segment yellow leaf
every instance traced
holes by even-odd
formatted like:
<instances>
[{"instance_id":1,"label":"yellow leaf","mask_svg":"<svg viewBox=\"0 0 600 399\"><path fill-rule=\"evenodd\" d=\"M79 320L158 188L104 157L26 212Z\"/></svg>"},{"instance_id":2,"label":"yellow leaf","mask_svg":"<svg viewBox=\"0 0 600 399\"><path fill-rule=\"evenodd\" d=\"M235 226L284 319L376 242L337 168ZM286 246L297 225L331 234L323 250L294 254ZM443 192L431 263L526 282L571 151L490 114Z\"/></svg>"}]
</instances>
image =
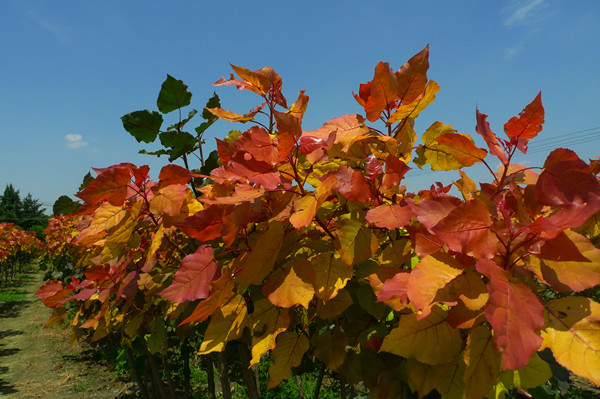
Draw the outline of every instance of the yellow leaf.
<instances>
[{"instance_id":1,"label":"yellow leaf","mask_svg":"<svg viewBox=\"0 0 600 399\"><path fill-rule=\"evenodd\" d=\"M282 381L290 377L292 373L292 367L296 367L300 365L303 356L310 346L308 338L304 335L299 335L293 332L287 332L280 334L277 338L277 345L273 352L274 362L269 369L269 380L267 390L271 389L276 386Z\"/></svg>"},{"instance_id":2,"label":"yellow leaf","mask_svg":"<svg viewBox=\"0 0 600 399\"><path fill-rule=\"evenodd\" d=\"M417 314L401 315L398 327L394 328L384 339L380 351L389 352L405 358L414 358L423 363L435 365L452 362L457 358L462 348L463 343L459 330L452 328L445 320L448 313L436 305L432 310L430 315L421 320L417 320Z\"/></svg>"},{"instance_id":3,"label":"yellow leaf","mask_svg":"<svg viewBox=\"0 0 600 399\"><path fill-rule=\"evenodd\" d=\"M470 399L481 398L486 394L495 386L498 375L501 373L501 355L495 347L493 343L493 337L489 329L485 325L480 325L472 329L467 339L467 344L464 353L464 360L466 364L466 369L463 379L465 386L463 398Z\"/></svg>"},{"instance_id":4,"label":"yellow leaf","mask_svg":"<svg viewBox=\"0 0 600 399\"><path fill-rule=\"evenodd\" d=\"M440 86L434 81L430 81L426 86L424 95L418 99L408 104L400 106L390 117L386 123L390 125L408 117L415 118L429 105L435 100L435 94L440 91Z\"/></svg>"},{"instance_id":5,"label":"yellow leaf","mask_svg":"<svg viewBox=\"0 0 600 399\"><path fill-rule=\"evenodd\" d=\"M251 317L251 328L254 335L252 338L252 358L250 362L250 366L258 363L262 355L276 346L276 339L279 334L288 328L290 321L289 311L286 309L280 309L272 305L270 301L264 298L257 301L254 305L254 311Z\"/></svg>"},{"instance_id":6,"label":"yellow leaf","mask_svg":"<svg viewBox=\"0 0 600 399\"><path fill-rule=\"evenodd\" d=\"M206 331L204 335L204 339L200 347L198 354L207 354L216 351L222 351L228 341L238 339L242 336L243 330L247 323L247 309L245 300L241 295L237 294L231 298L231 300L215 311L212 315Z\"/></svg>"},{"instance_id":7,"label":"yellow leaf","mask_svg":"<svg viewBox=\"0 0 600 399\"><path fill-rule=\"evenodd\" d=\"M241 267L243 268L236 276L235 280L244 285L258 284L262 284L263 280L271 271L275 263L284 239L284 231L283 224L279 222L271 222L268 229L260 236L253 246L252 250L246 253L240 260Z\"/></svg>"},{"instance_id":8,"label":"yellow leaf","mask_svg":"<svg viewBox=\"0 0 600 399\"><path fill-rule=\"evenodd\" d=\"M295 258L283 268L279 268L271 274L262 288L263 294L276 306L287 308L297 305L307 308L315 293L314 287L311 283L312 277L312 266L306 259L300 258Z\"/></svg>"},{"instance_id":9,"label":"yellow leaf","mask_svg":"<svg viewBox=\"0 0 600 399\"><path fill-rule=\"evenodd\" d=\"M244 123L250 121L254 119L254 115L242 115L231 111L218 108L204 108L214 115L221 119L226 120L232 122L239 122Z\"/></svg>"},{"instance_id":10,"label":"yellow leaf","mask_svg":"<svg viewBox=\"0 0 600 399\"><path fill-rule=\"evenodd\" d=\"M337 258L333 252L329 253L321 253L310 259L314 272L314 279L313 283L316 296L324 302L326 302L337 295L339 290L343 288L352 276L353 272L353 268L348 265Z\"/></svg>"},{"instance_id":11,"label":"yellow leaf","mask_svg":"<svg viewBox=\"0 0 600 399\"><path fill-rule=\"evenodd\" d=\"M536 352L531 358L530 362L525 366L518 370L506 370L500 375L499 379L506 387L527 388L534 388L542 385L548 381L553 375L552 371L548 363L541 359Z\"/></svg>"},{"instance_id":12,"label":"yellow leaf","mask_svg":"<svg viewBox=\"0 0 600 399\"><path fill-rule=\"evenodd\" d=\"M540 349L550 348L557 362L576 374L591 380L595 385L600 385L600 304L584 297L571 296L550 301L546 305L545 317L546 321L546 327L542 332L543 343Z\"/></svg>"},{"instance_id":13,"label":"yellow leaf","mask_svg":"<svg viewBox=\"0 0 600 399\"><path fill-rule=\"evenodd\" d=\"M346 290L338 291L338 295L331 299L326 303L319 301L317 303L317 315L323 319L332 320L338 316L351 305L354 303L350 295Z\"/></svg>"},{"instance_id":14,"label":"yellow leaf","mask_svg":"<svg viewBox=\"0 0 600 399\"><path fill-rule=\"evenodd\" d=\"M319 359L324 362L329 370L337 371L340 366L344 363L346 352L345 348L348 344L349 341L347 336L338 325L337 327L332 330L327 330L315 338L313 342L315 347L313 354Z\"/></svg>"},{"instance_id":15,"label":"yellow leaf","mask_svg":"<svg viewBox=\"0 0 600 399\"><path fill-rule=\"evenodd\" d=\"M440 394L442 399L458 399L463 397L464 386L463 381L463 377L465 370L465 365L462 359L456 359L454 362L436 365L432 365L424 364L412 358L408 358L406 364L406 368L409 379L416 389L420 398L426 395L435 388Z\"/></svg>"},{"instance_id":16,"label":"yellow leaf","mask_svg":"<svg viewBox=\"0 0 600 399\"><path fill-rule=\"evenodd\" d=\"M416 151L419 156L413 161L421 168L427 164L431 165L432 170L454 170L473 165L474 163L482 161L487 155L486 151L475 146L471 137L465 134L457 134L455 129L450 125L446 125L439 122L435 122L427 130L422 137L424 144Z\"/></svg>"}]
</instances>

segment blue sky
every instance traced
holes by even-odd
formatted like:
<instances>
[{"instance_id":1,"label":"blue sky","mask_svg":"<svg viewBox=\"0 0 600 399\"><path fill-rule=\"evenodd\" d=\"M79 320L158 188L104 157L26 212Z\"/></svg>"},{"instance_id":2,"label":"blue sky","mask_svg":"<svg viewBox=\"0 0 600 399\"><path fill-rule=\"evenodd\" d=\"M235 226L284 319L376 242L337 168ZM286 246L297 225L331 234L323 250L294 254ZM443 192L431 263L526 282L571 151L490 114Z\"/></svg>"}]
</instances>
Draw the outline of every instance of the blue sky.
<instances>
[{"instance_id":1,"label":"blue sky","mask_svg":"<svg viewBox=\"0 0 600 399\"><path fill-rule=\"evenodd\" d=\"M153 147L140 144L123 129L120 116L139 109L156 109L156 97L167 73L185 82L194 95L191 106L200 109L215 90L221 97L223 108L242 113L259 102L251 92L239 92L231 87L211 87L216 80L231 73L228 62L253 69L271 65L283 78L285 96L292 102L302 89L311 97L303 127L306 131L318 128L329 118L362 111L351 95L361 84L371 80L376 62L388 61L394 70L430 43L430 77L442 86L436 100L417 120L416 130L419 135L436 120L453 125L459 132L472 134L480 146L485 146L475 133L475 108L488 115L493 131L502 136L503 124L541 92L546 114L544 130L530 145L530 155L515 159L530 166L541 166L551 146L572 147L584 160L600 154L600 2L594 0L565 2L556 0L472 1L264 1L260 2L154 1L53 2L47 1L8 0L0 3L0 50L2 57L0 80L0 189L10 182L24 195L28 192L49 206L62 194L73 195L90 167L104 167L121 162L149 164L155 176L168 159L139 155L138 150ZM409 172L406 182L411 189L427 187L435 180L447 182L458 177L458 172L438 175L417 170ZM207 131L208 150L214 149L214 139L242 126L220 121ZM480 167L467 172L475 178L489 180Z\"/></svg>"}]
</instances>

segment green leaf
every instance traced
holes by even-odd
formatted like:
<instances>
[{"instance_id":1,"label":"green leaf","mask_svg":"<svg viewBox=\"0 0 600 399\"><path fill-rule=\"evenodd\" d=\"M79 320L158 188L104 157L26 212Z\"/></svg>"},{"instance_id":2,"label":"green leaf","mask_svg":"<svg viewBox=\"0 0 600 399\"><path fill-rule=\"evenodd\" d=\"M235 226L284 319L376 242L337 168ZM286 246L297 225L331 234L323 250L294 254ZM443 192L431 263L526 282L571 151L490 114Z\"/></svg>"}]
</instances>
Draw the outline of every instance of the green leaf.
<instances>
[{"instance_id":1,"label":"green leaf","mask_svg":"<svg viewBox=\"0 0 600 399\"><path fill-rule=\"evenodd\" d=\"M193 110L189 112L188 117L183 120L182 121L172 125L167 128L168 131L175 130L179 130L189 122L194 116L198 114L198 110L194 109Z\"/></svg>"},{"instance_id":2,"label":"green leaf","mask_svg":"<svg viewBox=\"0 0 600 399\"><path fill-rule=\"evenodd\" d=\"M207 106L203 109L202 116L203 118L210 121L219 119L205 108L221 108L220 100L215 91L213 95L210 99L209 99L206 105Z\"/></svg>"},{"instance_id":3,"label":"green leaf","mask_svg":"<svg viewBox=\"0 0 600 399\"><path fill-rule=\"evenodd\" d=\"M208 175L211 171L219 166L219 163L220 159L217 151L215 150L210 153L208 157L205 161L205 163L203 167L201 167L200 172L202 174Z\"/></svg>"},{"instance_id":4,"label":"green leaf","mask_svg":"<svg viewBox=\"0 0 600 399\"><path fill-rule=\"evenodd\" d=\"M162 155L170 155L170 151L165 150L163 149L155 151L150 151L150 152L143 149L138 152L140 154L153 155L159 157Z\"/></svg>"},{"instance_id":5,"label":"green leaf","mask_svg":"<svg viewBox=\"0 0 600 399\"><path fill-rule=\"evenodd\" d=\"M194 151L197 141L195 137L190 134L186 132L169 132L167 133L161 133L159 137L162 144L166 147L171 149L169 159L170 163L184 154Z\"/></svg>"},{"instance_id":6,"label":"green leaf","mask_svg":"<svg viewBox=\"0 0 600 399\"><path fill-rule=\"evenodd\" d=\"M131 135L135 137L138 142L142 142L151 143L155 141L157 136L160 132L160 128L163 122L163 116L157 112L146 110L136 111L126 115L121 118L124 127Z\"/></svg>"},{"instance_id":7,"label":"green leaf","mask_svg":"<svg viewBox=\"0 0 600 399\"><path fill-rule=\"evenodd\" d=\"M157 104L159 111L165 114L175 110L189 105L193 94L188 91L188 86L183 83L183 81L176 79L169 75L167 75L167 79L163 83L157 99Z\"/></svg>"},{"instance_id":8,"label":"green leaf","mask_svg":"<svg viewBox=\"0 0 600 399\"><path fill-rule=\"evenodd\" d=\"M80 202L73 200L67 196L64 195L59 197L53 206L53 212L54 216L60 215L64 215L74 213L80 207Z\"/></svg>"},{"instance_id":9,"label":"green leaf","mask_svg":"<svg viewBox=\"0 0 600 399\"><path fill-rule=\"evenodd\" d=\"M81 185L80 186L78 191L81 191L87 187L94 179L91 175L91 174L89 171L84 177Z\"/></svg>"}]
</instances>

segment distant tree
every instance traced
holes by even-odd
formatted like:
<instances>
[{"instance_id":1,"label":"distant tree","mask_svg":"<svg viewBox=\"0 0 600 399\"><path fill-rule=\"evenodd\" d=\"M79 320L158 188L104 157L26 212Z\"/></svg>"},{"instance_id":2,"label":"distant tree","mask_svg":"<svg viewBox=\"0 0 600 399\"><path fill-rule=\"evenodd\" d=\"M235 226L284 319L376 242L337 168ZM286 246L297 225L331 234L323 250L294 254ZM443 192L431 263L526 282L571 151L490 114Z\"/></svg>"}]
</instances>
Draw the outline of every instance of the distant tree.
<instances>
[{"instance_id":1,"label":"distant tree","mask_svg":"<svg viewBox=\"0 0 600 399\"><path fill-rule=\"evenodd\" d=\"M30 193L23 199L20 198L19 190L15 189L12 184L8 184L0 198L0 222L8 222L13 223L25 230L30 230L34 231L40 236L42 231L47 225L49 217L44 213L43 206L38 200L33 198Z\"/></svg>"},{"instance_id":2,"label":"distant tree","mask_svg":"<svg viewBox=\"0 0 600 399\"><path fill-rule=\"evenodd\" d=\"M14 188L12 184L8 184L6 187L2 196L0 196L0 222L7 222L17 224L20 218L20 211L22 206L19 191Z\"/></svg>"}]
</instances>

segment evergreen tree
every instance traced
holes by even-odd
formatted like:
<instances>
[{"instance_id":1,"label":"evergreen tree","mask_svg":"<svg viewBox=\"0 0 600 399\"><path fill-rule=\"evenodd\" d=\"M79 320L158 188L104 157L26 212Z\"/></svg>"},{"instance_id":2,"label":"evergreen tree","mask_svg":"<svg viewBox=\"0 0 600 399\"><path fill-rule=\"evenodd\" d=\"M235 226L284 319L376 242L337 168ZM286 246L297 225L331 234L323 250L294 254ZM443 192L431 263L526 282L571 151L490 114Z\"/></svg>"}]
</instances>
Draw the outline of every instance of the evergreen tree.
<instances>
[{"instance_id":1,"label":"evergreen tree","mask_svg":"<svg viewBox=\"0 0 600 399\"><path fill-rule=\"evenodd\" d=\"M42 230L47 226L49 217L45 215L40 201L35 199L29 194L22 200L20 197L19 191L14 188L12 184L8 184L0 198L0 222L6 222L13 223L25 230L32 230L41 235Z\"/></svg>"},{"instance_id":2,"label":"evergreen tree","mask_svg":"<svg viewBox=\"0 0 600 399\"><path fill-rule=\"evenodd\" d=\"M22 206L19 191L14 188L12 184L8 184L6 187L2 196L0 196L0 222L7 222L11 223L18 224L20 217L21 208Z\"/></svg>"}]
</instances>

